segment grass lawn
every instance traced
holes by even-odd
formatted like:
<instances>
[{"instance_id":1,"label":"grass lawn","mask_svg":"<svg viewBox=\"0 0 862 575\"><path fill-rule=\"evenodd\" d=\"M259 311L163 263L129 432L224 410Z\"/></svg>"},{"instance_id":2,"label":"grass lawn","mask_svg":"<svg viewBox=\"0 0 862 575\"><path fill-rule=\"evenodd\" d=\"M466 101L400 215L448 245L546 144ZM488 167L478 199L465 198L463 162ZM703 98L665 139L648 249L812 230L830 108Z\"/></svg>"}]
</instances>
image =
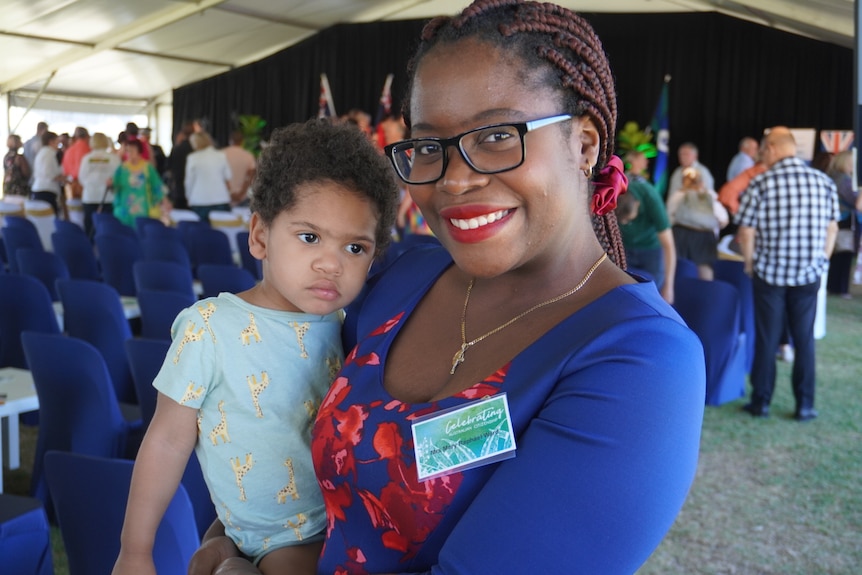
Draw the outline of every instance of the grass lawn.
<instances>
[{"instance_id":1,"label":"grass lawn","mask_svg":"<svg viewBox=\"0 0 862 575\"><path fill-rule=\"evenodd\" d=\"M852 575L862 570L862 286L853 286L854 300L827 298L827 335L817 342L817 406L820 418L800 424L791 418L794 405L790 387L790 365L780 361L771 418L755 419L740 410L744 400L706 409L698 474L688 500L665 540L637 575ZM7 493L27 494L36 430L22 426L22 469L3 472ZM53 529L55 574L69 574L58 529Z\"/></svg>"}]
</instances>

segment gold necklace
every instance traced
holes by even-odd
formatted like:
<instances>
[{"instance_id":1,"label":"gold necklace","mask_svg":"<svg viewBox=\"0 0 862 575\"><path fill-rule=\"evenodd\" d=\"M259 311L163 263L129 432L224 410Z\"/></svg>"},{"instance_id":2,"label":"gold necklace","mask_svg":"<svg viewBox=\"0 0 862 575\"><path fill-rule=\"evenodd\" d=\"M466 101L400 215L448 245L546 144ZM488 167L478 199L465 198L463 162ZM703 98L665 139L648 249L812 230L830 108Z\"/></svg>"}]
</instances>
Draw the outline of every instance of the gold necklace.
<instances>
[{"instance_id":1,"label":"gold necklace","mask_svg":"<svg viewBox=\"0 0 862 575\"><path fill-rule=\"evenodd\" d=\"M532 312L536 310L559 301L572 295L581 289L589 280L598 267L607 259L607 254L603 254L587 272L580 282L567 292L535 305L504 323L488 332L468 342L466 340L466 313L475 278L471 279L468 285L461 320L461 344L460 348L453 357L450 375L454 374L459 364L465 362L465 354L468 348L501 331Z\"/></svg>"}]
</instances>

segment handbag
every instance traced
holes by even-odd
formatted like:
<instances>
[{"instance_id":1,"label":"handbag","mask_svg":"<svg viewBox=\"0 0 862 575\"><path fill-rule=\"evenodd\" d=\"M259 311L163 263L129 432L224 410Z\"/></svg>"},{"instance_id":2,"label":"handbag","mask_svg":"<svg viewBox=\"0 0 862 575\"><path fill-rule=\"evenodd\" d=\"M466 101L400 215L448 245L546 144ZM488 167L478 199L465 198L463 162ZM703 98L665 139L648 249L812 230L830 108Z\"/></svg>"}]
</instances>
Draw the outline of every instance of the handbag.
<instances>
[{"instance_id":1,"label":"handbag","mask_svg":"<svg viewBox=\"0 0 862 575\"><path fill-rule=\"evenodd\" d=\"M855 240L855 231L851 228L849 229L839 229L837 234L834 251L837 253L854 252L856 251Z\"/></svg>"}]
</instances>

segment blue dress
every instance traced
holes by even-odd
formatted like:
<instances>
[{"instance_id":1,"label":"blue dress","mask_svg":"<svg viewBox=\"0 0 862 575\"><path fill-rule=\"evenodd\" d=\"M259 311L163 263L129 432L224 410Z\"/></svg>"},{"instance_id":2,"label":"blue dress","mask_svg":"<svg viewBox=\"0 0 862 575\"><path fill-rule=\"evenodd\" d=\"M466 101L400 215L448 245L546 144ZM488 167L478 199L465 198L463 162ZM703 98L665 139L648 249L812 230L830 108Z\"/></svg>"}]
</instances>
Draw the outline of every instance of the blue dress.
<instances>
[{"instance_id":1,"label":"blue dress","mask_svg":"<svg viewBox=\"0 0 862 575\"><path fill-rule=\"evenodd\" d=\"M406 404L388 395L382 384L387 353L407 317L442 272L453 262L442 248L424 247L409 251L369 284L364 297L347 313L346 344L357 342L322 405L313 431L312 454L327 511L327 535L317 572L326 574L393 573L477 574L574 573L631 574L643 563L665 535L680 510L695 474L705 394L704 356L700 342L649 283L620 286L573 314L483 381L454 396L430 403ZM411 431L413 419L442 409L459 406L499 392L506 392L517 444L515 458L422 482L417 481Z\"/></svg>"}]
</instances>

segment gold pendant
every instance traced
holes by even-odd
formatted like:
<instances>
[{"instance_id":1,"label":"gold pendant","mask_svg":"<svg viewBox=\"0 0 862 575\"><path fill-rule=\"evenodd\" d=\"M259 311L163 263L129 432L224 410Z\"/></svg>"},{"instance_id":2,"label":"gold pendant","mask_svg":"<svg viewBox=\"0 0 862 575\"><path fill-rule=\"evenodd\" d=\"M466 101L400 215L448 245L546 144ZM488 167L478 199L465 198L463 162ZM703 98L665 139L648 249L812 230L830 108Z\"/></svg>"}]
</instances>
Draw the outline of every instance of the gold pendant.
<instances>
[{"instance_id":1,"label":"gold pendant","mask_svg":"<svg viewBox=\"0 0 862 575\"><path fill-rule=\"evenodd\" d=\"M454 374L456 369L459 364L465 362L465 353L468 347L467 343L462 343L460 349L454 354L452 362L452 367L450 371L450 375Z\"/></svg>"}]
</instances>

